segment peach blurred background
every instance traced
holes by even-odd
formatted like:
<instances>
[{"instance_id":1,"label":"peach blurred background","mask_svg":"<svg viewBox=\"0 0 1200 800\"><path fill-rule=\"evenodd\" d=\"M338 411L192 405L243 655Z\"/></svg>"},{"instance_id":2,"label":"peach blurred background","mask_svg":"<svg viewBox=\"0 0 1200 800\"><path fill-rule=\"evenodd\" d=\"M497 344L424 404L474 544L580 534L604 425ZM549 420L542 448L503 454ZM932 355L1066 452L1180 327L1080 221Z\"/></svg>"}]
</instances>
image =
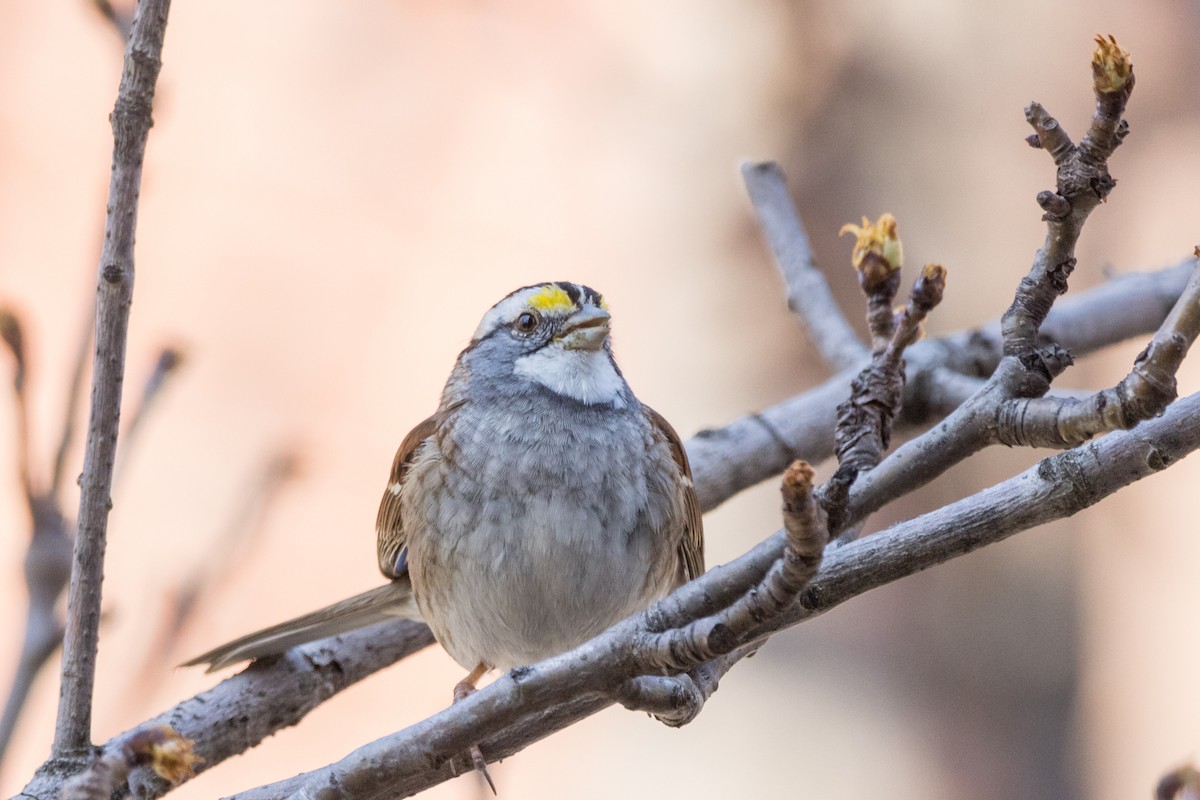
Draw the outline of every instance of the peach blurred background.
<instances>
[{"instance_id":1,"label":"peach blurred background","mask_svg":"<svg viewBox=\"0 0 1200 800\"><path fill-rule=\"evenodd\" d=\"M214 677L169 666L220 641L376 584L372 521L395 445L434 405L447 371L484 310L513 287L544 279L575 279L603 290L615 310L617 356L636 391L687 435L802 391L826 376L791 318L742 191L737 166L744 157L782 160L819 257L857 319L839 224L889 209L899 217L911 269L935 259L951 269L949 296L930 327L937 334L998 316L1043 237L1034 195L1053 181L1050 159L1024 145L1023 105L1036 97L1077 137L1089 114L1091 36L1111 32L1132 52L1139 80L1128 115L1133 132L1112 162L1120 186L1085 231L1074 288L1101 282L1104 272L1175 264L1197 244L1200 102L1199 7L1179 0L985 4L860 2L434 2L295 0L285 5L215 1L173 4L142 196L127 383L140 387L158 346L178 343L188 354L122 465L111 522L94 736L100 741L213 684ZM504 797L772 797L787 792L822 798L1146 797L1160 774L1199 750L1197 522L1176 498L1196 483L1200 462L1189 461L1086 513L881 590L783 636L731 674L696 723L674 732L640 715L613 709L510 758L493 771ZM108 122L120 68L120 42L88 3L0 3L0 300L23 313L31 346L35 469L46 470L58 435L66 376L93 289L111 146ZM444 707L461 670L434 648L338 696L302 723L178 790L181 799L219 796L315 767ZM141 670L166 595L211 552L265 462L282 448L297 451L304 468L268 508L259 533L188 624L176 653ZM20 566L28 525L11 458L0 463L0 686L7 687L24 616ZM778 526L771 485L749 491L707 517L709 563L728 561ZM58 688L51 674L41 677L0 774L3 794L16 793L48 752ZM990 451L893 512L910 515L977 489L1031 464L1034 453ZM1133 342L1067 373L1065 385L1099 386L1121 377L1140 345ZM14 452L11 395L0 392L0 453ZM435 788L429 797L477 797L480 784L468 777ZM1193 363L1181 375L1182 394L1200 389Z\"/></svg>"}]
</instances>

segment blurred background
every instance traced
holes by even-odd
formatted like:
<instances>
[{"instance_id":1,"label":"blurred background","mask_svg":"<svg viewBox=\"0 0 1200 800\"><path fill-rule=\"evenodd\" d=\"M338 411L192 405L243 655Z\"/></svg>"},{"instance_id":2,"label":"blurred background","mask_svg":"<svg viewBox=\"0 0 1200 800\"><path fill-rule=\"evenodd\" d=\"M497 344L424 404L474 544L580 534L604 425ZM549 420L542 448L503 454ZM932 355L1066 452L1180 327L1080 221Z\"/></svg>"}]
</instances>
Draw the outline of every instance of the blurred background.
<instances>
[{"instance_id":1,"label":"blurred background","mask_svg":"<svg viewBox=\"0 0 1200 800\"><path fill-rule=\"evenodd\" d=\"M912 274L927 260L950 268L948 297L929 325L936 335L999 316L1044 236L1034 195L1054 181L1050 158L1025 146L1024 105L1037 98L1078 138L1092 109L1089 63L1094 33L1112 33L1133 55L1138 81L1127 116L1133 132L1111 162L1120 187L1086 227L1073 289L1122 271L1176 264L1198 243L1195 176L1200 173L1200 5L1182 0L1005 3L706 0L702 2L295 0L285 5L211 0L173 5L143 186L127 379L133 396L165 344L186 353L120 464L111 520L94 732L98 742L215 683L215 677L171 665L229 638L377 584L372 523L395 446L435 405L444 379L483 311L513 287L566 278L600 288L614 308L616 353L634 389L687 436L802 391L827 377L784 304L782 288L746 201L737 168L744 158L781 160L820 261L855 321L861 318L839 225L887 210L897 214ZM824 798L1123 798L1148 796L1158 776L1200 749L1198 523L1178 497L1200 478L1199 461L1182 464L1081 515L876 591L780 637L731 674L694 724L672 731L641 715L611 709L493 768L504 797L802 796ZM121 40L89 2L0 2L0 301L20 314L28 343L33 472L43 482L62 427L68 374L93 298L111 149L109 115L121 66ZM179 789L178 798L216 797L315 767L446 706L462 670L433 648L339 695L301 723ZM30 524L17 476L15 406L8 390L0 400L0 688L10 682L25 614L20 568ZM16 793L49 751L57 696L57 656L37 682L0 772L0 793ZM778 527L775 485L750 490L706 518L709 564L726 562ZM917 514L1022 470L1040 454L992 449L875 522ZM1131 342L1068 371L1063 385L1098 387L1119 380L1142 344ZM181 587L206 570L217 572L174 642L162 638ZM470 776L431 790L430 798L480 797L480 784ZM81 448L74 447L62 501L73 518ZM1181 394L1200 389L1195 358L1181 374Z\"/></svg>"}]
</instances>

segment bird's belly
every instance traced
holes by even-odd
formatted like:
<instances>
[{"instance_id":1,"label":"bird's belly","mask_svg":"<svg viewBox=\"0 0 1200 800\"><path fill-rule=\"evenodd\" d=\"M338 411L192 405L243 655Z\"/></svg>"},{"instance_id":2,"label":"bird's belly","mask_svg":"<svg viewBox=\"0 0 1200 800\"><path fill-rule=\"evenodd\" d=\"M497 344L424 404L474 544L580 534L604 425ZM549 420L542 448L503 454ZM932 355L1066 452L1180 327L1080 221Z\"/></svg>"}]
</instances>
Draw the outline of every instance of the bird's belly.
<instances>
[{"instance_id":1,"label":"bird's belly","mask_svg":"<svg viewBox=\"0 0 1200 800\"><path fill-rule=\"evenodd\" d=\"M603 506L562 502L560 497L536 494L490 498L470 510L438 515L438 528L410 534L409 564L417 603L439 642L467 670L482 662L499 669L532 663L583 643L619 620L649 605L672 588L676 578L674 549L654 543L655 532L640 523L640 515L613 502Z\"/></svg>"}]
</instances>

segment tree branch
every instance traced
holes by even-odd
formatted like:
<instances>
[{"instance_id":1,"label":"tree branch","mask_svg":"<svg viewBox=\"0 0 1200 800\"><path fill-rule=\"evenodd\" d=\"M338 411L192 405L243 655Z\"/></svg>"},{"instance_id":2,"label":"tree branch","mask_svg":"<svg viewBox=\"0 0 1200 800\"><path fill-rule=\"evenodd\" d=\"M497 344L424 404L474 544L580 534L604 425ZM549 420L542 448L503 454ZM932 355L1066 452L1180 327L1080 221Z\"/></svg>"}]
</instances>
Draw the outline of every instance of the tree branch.
<instances>
[{"instance_id":1,"label":"tree branch","mask_svg":"<svg viewBox=\"0 0 1200 800\"><path fill-rule=\"evenodd\" d=\"M138 5L125 58L120 87L111 120L114 133L114 152L104 244L99 265L96 325L96 355L89 426L81 485L81 496L64 642L61 692L52 758L81 757L90 746L91 714L107 521L120 411L128 323L134 276L134 243L142 166L149 129L155 84L161 64L161 52L170 0L143 0Z\"/></svg>"},{"instance_id":2,"label":"tree branch","mask_svg":"<svg viewBox=\"0 0 1200 800\"><path fill-rule=\"evenodd\" d=\"M1057 297L1067 292L1068 279L1075 266L1074 250L1085 221L1116 184L1108 172L1107 158L1123 138L1128 126L1121 120L1134 80L1130 56L1114 40L1097 39L1099 46L1092 58L1097 109L1083 143L1075 147L1056 121L1036 102L1027 107L1026 117L1037 133L1029 142L1050 152L1057 166L1057 192L1043 192L1038 196L1047 226L1045 241L1027 275L1020 280L1012 304L1001 319L1004 358L981 390L948 416L943 426L901 446L877 467L854 484L845 513L831 529L836 534L860 524L867 516L897 498L929 482L969 456L990 445L1002 442L999 421L1013 398L1041 397L1049 390L1051 383L1072 361L1069 351L1055 343L1040 345L1037 336Z\"/></svg>"},{"instance_id":3,"label":"tree branch","mask_svg":"<svg viewBox=\"0 0 1200 800\"><path fill-rule=\"evenodd\" d=\"M856 365L869 356L869 352L840 310L824 276L816 265L809 239L788 192L783 170L775 162L743 163L741 170L746 189L777 265L786 284L788 306L800 319L814 345L830 368L838 370Z\"/></svg>"},{"instance_id":4,"label":"tree branch","mask_svg":"<svg viewBox=\"0 0 1200 800\"><path fill-rule=\"evenodd\" d=\"M1174 403L1163 416L1078 449L1047 458L1025 472L973 496L880 533L830 550L811 585L787 611L755 632L761 637L819 614L859 594L1044 523L1072 515L1133 482L1166 468L1200 446L1200 394ZM281 797L369 800L412 795L453 776L455 755L482 736L481 748L493 759L505 757L609 704L595 695L578 697L579 682L615 653L632 646L638 619L652 619L655 609L622 623L577 649L530 667L512 671L463 701L423 721L357 749L339 762L297 777L234 795L235 800L263 800ZM780 531L742 557L682 587L665 603L700 604L707 589L734 573L744 578L779 559L786 535Z\"/></svg>"},{"instance_id":5,"label":"tree branch","mask_svg":"<svg viewBox=\"0 0 1200 800\"><path fill-rule=\"evenodd\" d=\"M1162 412L1177 396L1176 373L1200 331L1200 260L1196 270L1174 308L1136 360L1132 371L1115 386L1097 392L1085 398L1039 397L1014 399L1003 403L997 412L997 439L1004 444L1060 448L1075 446L1099 434L1118 429L1127 429Z\"/></svg>"},{"instance_id":6,"label":"tree branch","mask_svg":"<svg viewBox=\"0 0 1200 800\"><path fill-rule=\"evenodd\" d=\"M865 360L856 368L842 372L810 390L717 429L703 430L686 443L697 489L704 510L711 510L745 488L781 473L797 457L816 464L832 456L835 409L855 374L866 364ZM1195 258L1189 258L1172 267L1154 272L1128 273L1056 304L1046 321L1044 332L1079 357L1132 337L1152 333L1167 315L1190 277ZM943 401L927 407L925 396L939 391L933 387L933 371L951 371L970 378L989 378L1002 360L1002 343L999 320L980 327L939 338L922 340L906 350L907 379L899 422L901 430L909 434L942 418Z\"/></svg>"}]
</instances>

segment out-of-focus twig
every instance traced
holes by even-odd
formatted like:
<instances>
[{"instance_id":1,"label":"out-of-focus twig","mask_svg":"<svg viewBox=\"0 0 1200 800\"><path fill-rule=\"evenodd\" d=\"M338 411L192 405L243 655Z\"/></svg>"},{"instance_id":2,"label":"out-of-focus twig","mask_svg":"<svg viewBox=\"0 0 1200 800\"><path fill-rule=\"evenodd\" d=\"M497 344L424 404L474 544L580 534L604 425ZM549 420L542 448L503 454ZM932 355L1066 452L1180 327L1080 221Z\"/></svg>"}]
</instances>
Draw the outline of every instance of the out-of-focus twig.
<instances>
[{"instance_id":1,"label":"out-of-focus twig","mask_svg":"<svg viewBox=\"0 0 1200 800\"><path fill-rule=\"evenodd\" d=\"M102 17L110 23L115 31L121 38L122 42L127 42L131 36L134 14L133 9L119 9L109 0L92 0L93 7L100 13Z\"/></svg>"},{"instance_id":2,"label":"out-of-focus twig","mask_svg":"<svg viewBox=\"0 0 1200 800\"><path fill-rule=\"evenodd\" d=\"M119 461L116 468L117 472L114 481L119 480L130 453L134 451L134 445L141 430L145 419L168 380L185 361L184 351L180 347L168 346L161 349L155 361L155 365L146 381L138 403L127 415Z\"/></svg>"},{"instance_id":3,"label":"out-of-focus twig","mask_svg":"<svg viewBox=\"0 0 1200 800\"><path fill-rule=\"evenodd\" d=\"M24 496L32 512L34 503L35 491L32 483L30 459L30 426L27 394L26 390L27 362L24 333L19 319L15 313L8 309L0 309L0 338L10 350L14 364L12 383L14 394L17 430L17 458L18 476L22 486Z\"/></svg>"},{"instance_id":4,"label":"out-of-focus twig","mask_svg":"<svg viewBox=\"0 0 1200 800\"><path fill-rule=\"evenodd\" d=\"M786 284L788 306L800 319L808 331L811 341L831 368L837 370L857 365L869 352L840 310L825 278L816 265L809 239L789 194L783 170L775 162L743 163L742 170L743 180L774 258Z\"/></svg>"},{"instance_id":5,"label":"out-of-focus twig","mask_svg":"<svg viewBox=\"0 0 1200 800\"><path fill-rule=\"evenodd\" d=\"M62 430L53 465L49 493L57 497L62 487L65 476L68 453L74 441L84 375L88 364L94 332L94 305L88 305L87 323L83 326L72 363L72 370L67 389Z\"/></svg>"},{"instance_id":6,"label":"out-of-focus twig","mask_svg":"<svg viewBox=\"0 0 1200 800\"><path fill-rule=\"evenodd\" d=\"M0 722L0 760L4 755L35 677L62 640L62 624L56 612L56 604L69 579L71 552L71 538L67 523L52 495L41 493L34 485L31 468L29 419L26 386L28 366L21 323L14 312L0 309L0 336L11 351L14 361L13 386L16 400L18 469L24 497L31 515L32 533L24 564L24 573L28 602L24 634L13 678Z\"/></svg>"},{"instance_id":7,"label":"out-of-focus twig","mask_svg":"<svg viewBox=\"0 0 1200 800\"><path fill-rule=\"evenodd\" d=\"M1187 764L1173 770L1162 777L1155 790L1155 800L1200 800L1200 772L1192 764Z\"/></svg>"}]
</instances>

